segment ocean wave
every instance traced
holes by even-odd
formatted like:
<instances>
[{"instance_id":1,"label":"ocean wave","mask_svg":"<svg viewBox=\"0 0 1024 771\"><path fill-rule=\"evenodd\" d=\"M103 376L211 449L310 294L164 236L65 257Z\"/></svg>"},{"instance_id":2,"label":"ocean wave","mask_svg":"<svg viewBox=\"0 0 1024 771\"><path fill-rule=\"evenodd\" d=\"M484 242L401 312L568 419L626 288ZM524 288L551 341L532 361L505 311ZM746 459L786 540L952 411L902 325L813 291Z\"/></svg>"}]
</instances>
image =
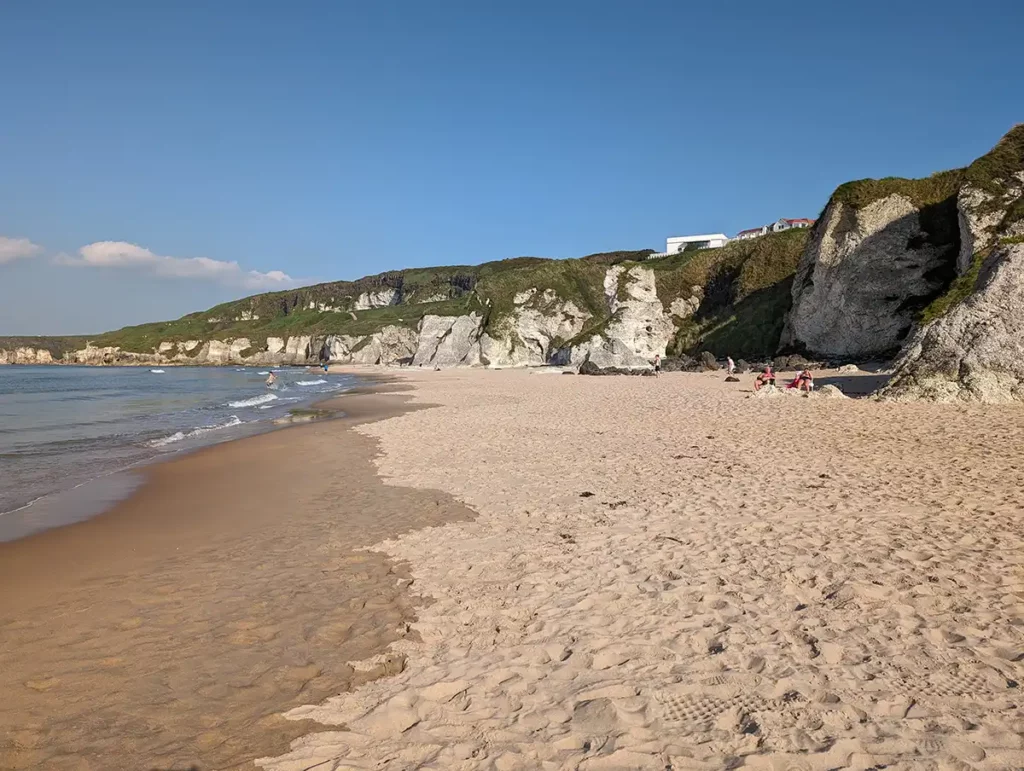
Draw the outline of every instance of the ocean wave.
<instances>
[{"instance_id":1,"label":"ocean wave","mask_svg":"<svg viewBox=\"0 0 1024 771\"><path fill-rule=\"evenodd\" d=\"M260 375L268 375L271 373L268 371L261 371L256 374Z\"/></svg>"},{"instance_id":2,"label":"ocean wave","mask_svg":"<svg viewBox=\"0 0 1024 771\"><path fill-rule=\"evenodd\" d=\"M188 438L194 438L215 431L240 425L244 422L234 415L226 423L217 425L199 427L188 432L179 431L169 436L154 440L148 443L148 446L158 448L181 441Z\"/></svg>"},{"instance_id":3,"label":"ocean wave","mask_svg":"<svg viewBox=\"0 0 1024 771\"><path fill-rule=\"evenodd\" d=\"M151 368L150 373L157 374L164 374L166 370L160 369L152 369Z\"/></svg>"},{"instance_id":4,"label":"ocean wave","mask_svg":"<svg viewBox=\"0 0 1024 771\"><path fill-rule=\"evenodd\" d=\"M254 407L277 399L278 397L273 394L266 394L239 401L229 402L227 406L234 408Z\"/></svg>"},{"instance_id":5,"label":"ocean wave","mask_svg":"<svg viewBox=\"0 0 1024 771\"><path fill-rule=\"evenodd\" d=\"M302 386L306 386L319 385L327 383L327 381L323 379L316 379L318 380L304 381L297 381L294 385Z\"/></svg>"}]
</instances>

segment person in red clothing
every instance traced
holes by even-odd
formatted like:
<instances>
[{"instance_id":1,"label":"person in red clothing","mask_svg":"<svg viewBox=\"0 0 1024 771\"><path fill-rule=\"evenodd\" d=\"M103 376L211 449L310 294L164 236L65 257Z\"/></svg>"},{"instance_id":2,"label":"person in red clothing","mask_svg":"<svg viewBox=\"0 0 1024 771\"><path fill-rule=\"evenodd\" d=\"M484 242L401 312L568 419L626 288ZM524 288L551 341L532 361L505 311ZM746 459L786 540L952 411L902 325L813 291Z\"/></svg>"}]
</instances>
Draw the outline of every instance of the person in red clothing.
<instances>
[{"instance_id":1,"label":"person in red clothing","mask_svg":"<svg viewBox=\"0 0 1024 771\"><path fill-rule=\"evenodd\" d=\"M807 392L813 391L813 378L811 372L805 369L797 374L793 381L787 385L787 389L791 389L795 388Z\"/></svg>"}]
</instances>

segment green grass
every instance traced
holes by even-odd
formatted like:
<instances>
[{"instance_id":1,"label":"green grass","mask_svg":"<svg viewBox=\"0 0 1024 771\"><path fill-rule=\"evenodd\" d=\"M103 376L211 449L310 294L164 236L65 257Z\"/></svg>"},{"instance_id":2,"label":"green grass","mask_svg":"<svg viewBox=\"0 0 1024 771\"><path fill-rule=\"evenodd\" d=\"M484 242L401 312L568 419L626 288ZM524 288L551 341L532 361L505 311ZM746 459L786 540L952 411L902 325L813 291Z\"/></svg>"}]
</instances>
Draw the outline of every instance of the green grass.
<instances>
[{"instance_id":1,"label":"green grass","mask_svg":"<svg viewBox=\"0 0 1024 771\"><path fill-rule=\"evenodd\" d=\"M936 173L924 179L912 179L893 177L852 181L839 186L833 194L831 200L859 209L891 195L900 195L908 199L918 208L940 203L956 195L965 177L965 169L956 169Z\"/></svg>"},{"instance_id":2,"label":"green grass","mask_svg":"<svg viewBox=\"0 0 1024 771\"><path fill-rule=\"evenodd\" d=\"M1024 243L1024 235L1020 236L1016 236L1008 237L1001 238L999 243L1002 245L1011 245Z\"/></svg>"},{"instance_id":3,"label":"green grass","mask_svg":"<svg viewBox=\"0 0 1024 771\"><path fill-rule=\"evenodd\" d=\"M950 285L947 291L934 300L920 312L919 323L923 325L939 319L970 296L975 290L987 252L974 254L969 269L963 274L957 277Z\"/></svg>"},{"instance_id":4,"label":"green grass","mask_svg":"<svg viewBox=\"0 0 1024 771\"><path fill-rule=\"evenodd\" d=\"M717 276L735 274L729 301L735 302L754 292L774 284L793 274L809 236L808 229L795 229L748 240L732 242L721 248L701 250L673 255L665 258L650 261L647 265L655 271L659 297L666 306L676 297L688 297L692 286L706 286Z\"/></svg>"},{"instance_id":5,"label":"green grass","mask_svg":"<svg viewBox=\"0 0 1024 771\"><path fill-rule=\"evenodd\" d=\"M11 350L22 347L46 350L55 358L59 358L66 352L79 349L85 346L86 340L85 336L57 336L51 337L29 336L25 337L13 336L0 337L0 350Z\"/></svg>"},{"instance_id":6,"label":"green grass","mask_svg":"<svg viewBox=\"0 0 1024 771\"><path fill-rule=\"evenodd\" d=\"M517 270L494 272L482 276L475 291L484 304L489 301L487 327L494 328L512 313L515 306L514 299L516 294L528 288L537 288L529 303L535 306L542 306L544 291L550 289L563 301L570 301L593 316L608 315L603 293L603 280L606 270L603 264L576 259L548 261L524 266Z\"/></svg>"},{"instance_id":7,"label":"green grass","mask_svg":"<svg viewBox=\"0 0 1024 771\"><path fill-rule=\"evenodd\" d=\"M654 254L656 250L648 249L643 250L624 250L598 253L585 256L580 259L589 262L593 262L604 265L610 266L626 262L642 262L646 261L650 254Z\"/></svg>"},{"instance_id":8,"label":"green grass","mask_svg":"<svg viewBox=\"0 0 1024 771\"><path fill-rule=\"evenodd\" d=\"M1024 169L1024 124L1020 124L1011 129L990 152L977 159L966 169L965 178L966 182L993 195L1000 196L1005 192L1002 184L1016 173Z\"/></svg>"},{"instance_id":9,"label":"green grass","mask_svg":"<svg viewBox=\"0 0 1024 771\"><path fill-rule=\"evenodd\" d=\"M708 349L717 355L752 357L774 353L780 340L784 316L791 303L790 289L797 265L811 233L806 229L795 229L748 240L731 242L723 248L699 250L650 261L647 265L655 270L659 297L667 308L675 297L690 297L692 286L701 286L705 293L703 302L694 317L683 322L670 346L670 354L693 353Z\"/></svg>"}]
</instances>

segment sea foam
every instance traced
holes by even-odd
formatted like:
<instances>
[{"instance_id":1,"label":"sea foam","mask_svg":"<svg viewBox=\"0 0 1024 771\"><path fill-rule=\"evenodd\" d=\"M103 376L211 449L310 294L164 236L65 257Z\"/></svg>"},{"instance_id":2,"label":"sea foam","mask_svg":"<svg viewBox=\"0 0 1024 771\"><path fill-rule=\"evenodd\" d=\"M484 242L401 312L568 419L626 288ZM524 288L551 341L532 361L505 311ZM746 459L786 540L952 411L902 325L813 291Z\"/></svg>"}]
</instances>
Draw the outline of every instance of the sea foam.
<instances>
[{"instance_id":1,"label":"sea foam","mask_svg":"<svg viewBox=\"0 0 1024 771\"><path fill-rule=\"evenodd\" d=\"M276 400L278 397L273 394L266 394L239 401L229 402L227 406L234 408L252 407L272 401Z\"/></svg>"},{"instance_id":2,"label":"sea foam","mask_svg":"<svg viewBox=\"0 0 1024 771\"><path fill-rule=\"evenodd\" d=\"M328 381L321 379L316 379L318 380L304 381L297 381L294 385L303 386L308 386L324 384Z\"/></svg>"},{"instance_id":3,"label":"sea foam","mask_svg":"<svg viewBox=\"0 0 1024 771\"><path fill-rule=\"evenodd\" d=\"M243 421L236 416L232 415L230 419L226 423L217 425L200 427L187 432L178 431L171 435L148 442L149 446L156 448L161 447L181 441L185 439L198 437L210 432L241 425Z\"/></svg>"}]
</instances>

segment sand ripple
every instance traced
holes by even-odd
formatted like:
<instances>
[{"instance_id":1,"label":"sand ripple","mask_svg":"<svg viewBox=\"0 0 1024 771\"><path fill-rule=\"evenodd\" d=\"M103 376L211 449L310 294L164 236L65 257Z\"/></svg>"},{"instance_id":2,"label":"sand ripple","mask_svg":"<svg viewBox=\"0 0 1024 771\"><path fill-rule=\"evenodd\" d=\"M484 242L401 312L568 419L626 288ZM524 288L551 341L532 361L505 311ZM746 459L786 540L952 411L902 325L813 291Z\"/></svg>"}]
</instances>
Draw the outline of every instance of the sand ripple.
<instances>
[{"instance_id":1,"label":"sand ripple","mask_svg":"<svg viewBox=\"0 0 1024 771\"><path fill-rule=\"evenodd\" d=\"M273 771L298 771L320 763L331 769L725 769L1024 769L1024 527L1021 519L1023 414L1019 409L879 404L862 400L749 399L714 376L682 374L651 378L540 377L506 371L415 373L418 399L443 406L359 429L382 440L381 472L395 484L446 490L479 511L476 521L410 533L379 547L410 563L416 590L434 599L414 626L423 642L398 641L391 648L409 657L404 672L288 715L343 728L299 739L290 754L261 762Z\"/></svg>"}]
</instances>

